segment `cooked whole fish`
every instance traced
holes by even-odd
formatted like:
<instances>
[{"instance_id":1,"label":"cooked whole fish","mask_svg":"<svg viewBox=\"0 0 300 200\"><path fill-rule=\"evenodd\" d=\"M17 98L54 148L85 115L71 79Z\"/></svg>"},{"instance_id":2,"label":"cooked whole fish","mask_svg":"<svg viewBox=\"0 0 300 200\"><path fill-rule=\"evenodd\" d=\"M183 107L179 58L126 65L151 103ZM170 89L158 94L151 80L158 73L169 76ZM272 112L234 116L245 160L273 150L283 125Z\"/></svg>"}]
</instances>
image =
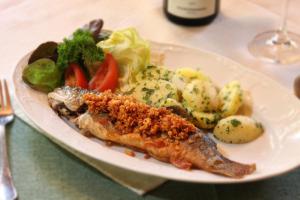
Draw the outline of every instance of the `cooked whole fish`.
<instances>
[{"instance_id":1,"label":"cooked whole fish","mask_svg":"<svg viewBox=\"0 0 300 200\"><path fill-rule=\"evenodd\" d=\"M142 103L138 102L131 97L118 95L109 92L99 93L66 86L58 89L48 94L49 105L61 116L65 117L77 126L83 134L88 134L103 140L134 148L146 153L159 160L170 163L179 168L185 169L196 168L234 178L240 178L246 175L254 172L256 168L255 164L248 165L232 161L224 157L218 150L215 142L206 134L184 119L164 108L154 108Z\"/></svg>"}]
</instances>

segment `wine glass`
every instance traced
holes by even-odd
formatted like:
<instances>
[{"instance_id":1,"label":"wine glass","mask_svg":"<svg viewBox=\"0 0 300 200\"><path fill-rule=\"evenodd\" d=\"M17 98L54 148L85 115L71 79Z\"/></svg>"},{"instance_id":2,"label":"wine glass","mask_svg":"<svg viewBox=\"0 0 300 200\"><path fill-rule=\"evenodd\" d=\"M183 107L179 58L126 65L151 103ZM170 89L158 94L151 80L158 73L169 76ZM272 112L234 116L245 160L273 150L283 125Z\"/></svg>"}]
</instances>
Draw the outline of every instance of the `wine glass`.
<instances>
[{"instance_id":1,"label":"wine glass","mask_svg":"<svg viewBox=\"0 0 300 200\"><path fill-rule=\"evenodd\" d=\"M290 0L284 0L284 2L281 27L277 30L268 31L257 35L253 40L249 43L248 48L251 54L256 57L273 62L283 64L291 64L300 61L300 35L287 31L287 17Z\"/></svg>"}]
</instances>

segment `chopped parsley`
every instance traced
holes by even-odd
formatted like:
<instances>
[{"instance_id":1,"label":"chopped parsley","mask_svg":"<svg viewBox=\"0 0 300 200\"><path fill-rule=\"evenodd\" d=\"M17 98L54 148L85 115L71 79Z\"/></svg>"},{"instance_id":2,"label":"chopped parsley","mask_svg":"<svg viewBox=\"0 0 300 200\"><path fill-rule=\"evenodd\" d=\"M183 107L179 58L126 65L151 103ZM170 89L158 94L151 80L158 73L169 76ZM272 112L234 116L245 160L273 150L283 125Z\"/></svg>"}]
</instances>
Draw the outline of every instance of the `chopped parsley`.
<instances>
[{"instance_id":1,"label":"chopped parsley","mask_svg":"<svg viewBox=\"0 0 300 200\"><path fill-rule=\"evenodd\" d=\"M176 95L172 92L170 92L169 94L168 92L167 98L171 98L175 96Z\"/></svg>"},{"instance_id":2,"label":"chopped parsley","mask_svg":"<svg viewBox=\"0 0 300 200\"><path fill-rule=\"evenodd\" d=\"M154 78L155 77L151 72L150 70L148 73L147 71L147 78L150 79Z\"/></svg>"},{"instance_id":3,"label":"chopped parsley","mask_svg":"<svg viewBox=\"0 0 300 200\"><path fill-rule=\"evenodd\" d=\"M154 65L149 65L148 64L147 69L151 69L155 67Z\"/></svg>"},{"instance_id":4,"label":"chopped parsley","mask_svg":"<svg viewBox=\"0 0 300 200\"><path fill-rule=\"evenodd\" d=\"M230 121L232 126L235 127L239 126L241 123L239 120L233 119Z\"/></svg>"},{"instance_id":5,"label":"chopped parsley","mask_svg":"<svg viewBox=\"0 0 300 200\"><path fill-rule=\"evenodd\" d=\"M200 93L199 92L199 89L197 87L193 87L192 91L196 94Z\"/></svg>"},{"instance_id":6,"label":"chopped parsley","mask_svg":"<svg viewBox=\"0 0 300 200\"><path fill-rule=\"evenodd\" d=\"M263 127L261 123L257 122L256 121L255 125L257 128L263 130Z\"/></svg>"},{"instance_id":7,"label":"chopped parsley","mask_svg":"<svg viewBox=\"0 0 300 200\"><path fill-rule=\"evenodd\" d=\"M135 90L135 88L131 88L131 89L123 93L125 95L131 95Z\"/></svg>"},{"instance_id":8,"label":"chopped parsley","mask_svg":"<svg viewBox=\"0 0 300 200\"><path fill-rule=\"evenodd\" d=\"M151 104L152 102L150 99L150 98L153 94L155 91L154 89L150 89L150 88L143 87L142 90L144 93L145 91L145 96L144 94L143 99L147 104Z\"/></svg>"},{"instance_id":9,"label":"chopped parsley","mask_svg":"<svg viewBox=\"0 0 300 200\"><path fill-rule=\"evenodd\" d=\"M170 84L166 84L165 87L167 90L171 90L172 88Z\"/></svg>"},{"instance_id":10,"label":"chopped parsley","mask_svg":"<svg viewBox=\"0 0 300 200\"><path fill-rule=\"evenodd\" d=\"M170 72L168 71L166 71L161 78L164 80L169 80L170 78Z\"/></svg>"}]
</instances>

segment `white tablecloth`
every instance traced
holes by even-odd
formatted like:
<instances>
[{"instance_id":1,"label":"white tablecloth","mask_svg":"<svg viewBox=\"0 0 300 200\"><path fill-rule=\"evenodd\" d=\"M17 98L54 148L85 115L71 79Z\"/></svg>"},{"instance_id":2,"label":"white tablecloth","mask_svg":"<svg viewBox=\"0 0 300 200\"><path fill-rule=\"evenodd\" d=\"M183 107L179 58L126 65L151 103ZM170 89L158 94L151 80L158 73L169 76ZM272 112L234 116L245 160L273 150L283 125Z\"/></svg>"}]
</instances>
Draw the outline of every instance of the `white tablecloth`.
<instances>
[{"instance_id":1,"label":"white tablecloth","mask_svg":"<svg viewBox=\"0 0 300 200\"><path fill-rule=\"evenodd\" d=\"M253 69L258 70L268 75L282 83L286 87L291 88L294 77L300 73L300 68L298 65L290 66L282 66L275 64L269 64L262 62L251 56L247 50L247 43L258 33L267 30L276 28L280 25L280 20L279 16L282 0L225 0L221 1L221 13L214 23L208 26L195 28L189 28L175 25L169 22L162 13L162 0L128 0L124 1L120 0L46 0L41 1L33 0L22 1L20 0L2 0L0 3L0 73L1 77L5 77L10 78L15 65L22 56L42 42L49 40L59 41L78 27L92 19L102 17L105 22L105 28L118 29L130 26L136 27L142 36L149 39L162 42L173 43L205 49L227 56ZM291 9L289 21L289 29L300 33L300 15L298 11L300 4L299 0L291 0Z\"/></svg>"}]
</instances>

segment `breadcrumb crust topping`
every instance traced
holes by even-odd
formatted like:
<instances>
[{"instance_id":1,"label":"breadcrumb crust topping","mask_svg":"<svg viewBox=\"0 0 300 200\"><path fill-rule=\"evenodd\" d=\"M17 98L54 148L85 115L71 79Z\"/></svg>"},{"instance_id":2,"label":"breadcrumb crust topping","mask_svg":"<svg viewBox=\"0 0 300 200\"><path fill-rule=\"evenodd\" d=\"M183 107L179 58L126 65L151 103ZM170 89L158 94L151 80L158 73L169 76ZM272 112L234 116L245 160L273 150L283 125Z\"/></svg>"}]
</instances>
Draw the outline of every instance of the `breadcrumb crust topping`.
<instances>
[{"instance_id":1,"label":"breadcrumb crust topping","mask_svg":"<svg viewBox=\"0 0 300 200\"><path fill-rule=\"evenodd\" d=\"M88 106L89 112L94 113L107 113L110 118L114 124L116 129L122 134L133 133L137 133L147 137L155 136L159 136L163 134L167 135L169 138L177 140L183 140L187 139L189 135L196 132L196 127L191 123L171 112L165 108L158 108L152 107L146 104L139 102L130 96L122 96L114 94L110 91L107 91L100 94L94 94L90 93L83 96L85 102Z\"/></svg>"}]
</instances>

